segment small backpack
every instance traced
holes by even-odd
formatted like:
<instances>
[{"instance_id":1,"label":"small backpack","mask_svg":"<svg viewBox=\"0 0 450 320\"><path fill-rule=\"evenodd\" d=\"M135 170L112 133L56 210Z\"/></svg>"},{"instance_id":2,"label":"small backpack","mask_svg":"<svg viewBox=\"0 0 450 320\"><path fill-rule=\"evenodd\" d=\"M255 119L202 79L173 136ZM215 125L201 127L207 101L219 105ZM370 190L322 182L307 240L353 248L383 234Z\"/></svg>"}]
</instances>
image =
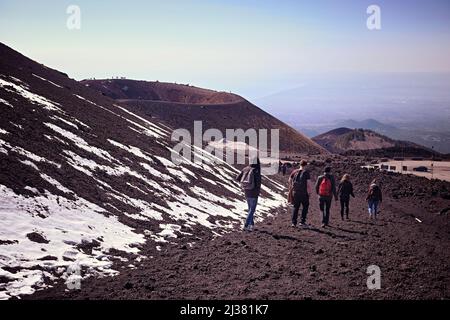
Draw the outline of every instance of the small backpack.
<instances>
[{"instance_id":1,"label":"small backpack","mask_svg":"<svg viewBox=\"0 0 450 320\"><path fill-rule=\"evenodd\" d=\"M372 184L369 189L369 198L375 200L380 198L379 194L380 196L381 191L378 185L374 184Z\"/></svg>"},{"instance_id":2,"label":"small backpack","mask_svg":"<svg viewBox=\"0 0 450 320\"><path fill-rule=\"evenodd\" d=\"M248 169L244 169L242 176L240 180L240 184L242 189L245 190L253 190L255 187L255 170L254 168L250 168Z\"/></svg>"},{"instance_id":3,"label":"small backpack","mask_svg":"<svg viewBox=\"0 0 450 320\"><path fill-rule=\"evenodd\" d=\"M298 192L306 191L301 189L304 188L304 184L302 182L303 176L303 172L304 171L300 170L294 175L292 182L292 189L297 192Z\"/></svg>"},{"instance_id":4,"label":"small backpack","mask_svg":"<svg viewBox=\"0 0 450 320\"><path fill-rule=\"evenodd\" d=\"M325 176L324 175L319 186L319 196L324 196L326 197L331 196L332 191L332 187L331 180L329 177Z\"/></svg>"}]
</instances>

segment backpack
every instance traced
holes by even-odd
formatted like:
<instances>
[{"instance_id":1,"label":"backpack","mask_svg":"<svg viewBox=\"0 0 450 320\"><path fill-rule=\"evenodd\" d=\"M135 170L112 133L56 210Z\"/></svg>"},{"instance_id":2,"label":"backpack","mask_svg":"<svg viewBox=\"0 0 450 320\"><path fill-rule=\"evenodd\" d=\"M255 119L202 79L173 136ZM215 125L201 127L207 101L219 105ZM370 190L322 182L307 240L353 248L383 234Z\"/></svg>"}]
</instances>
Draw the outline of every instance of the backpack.
<instances>
[{"instance_id":1,"label":"backpack","mask_svg":"<svg viewBox=\"0 0 450 320\"><path fill-rule=\"evenodd\" d=\"M372 184L369 189L369 199L377 200L381 197L380 196L381 191L378 185Z\"/></svg>"},{"instance_id":2,"label":"backpack","mask_svg":"<svg viewBox=\"0 0 450 320\"><path fill-rule=\"evenodd\" d=\"M255 170L254 168L250 168L248 169L244 169L240 180L240 184L242 189L245 190L251 190L255 189Z\"/></svg>"},{"instance_id":3,"label":"backpack","mask_svg":"<svg viewBox=\"0 0 450 320\"><path fill-rule=\"evenodd\" d=\"M319 196L324 196L326 197L331 196L332 192L332 185L331 180L329 177L325 176L324 175L319 186Z\"/></svg>"},{"instance_id":4,"label":"backpack","mask_svg":"<svg viewBox=\"0 0 450 320\"><path fill-rule=\"evenodd\" d=\"M305 186L305 185L302 180L303 180L303 172L304 171L300 170L294 175L292 182L292 189L296 192L300 193L301 192L305 191L307 190L303 190Z\"/></svg>"}]
</instances>

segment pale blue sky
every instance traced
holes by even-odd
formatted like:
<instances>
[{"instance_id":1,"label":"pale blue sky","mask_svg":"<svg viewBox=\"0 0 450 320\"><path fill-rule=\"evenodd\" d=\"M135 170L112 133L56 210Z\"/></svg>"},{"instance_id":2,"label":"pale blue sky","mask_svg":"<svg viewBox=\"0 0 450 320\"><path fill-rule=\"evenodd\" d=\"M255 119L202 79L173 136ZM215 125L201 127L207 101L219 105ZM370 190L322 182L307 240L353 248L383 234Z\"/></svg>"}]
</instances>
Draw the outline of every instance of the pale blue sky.
<instances>
[{"instance_id":1,"label":"pale blue sky","mask_svg":"<svg viewBox=\"0 0 450 320\"><path fill-rule=\"evenodd\" d=\"M125 76L131 78L186 83L209 88L236 92L250 98L261 96L298 85L298 75L325 73L404 72L450 72L450 0L419 1L415 0L372 0L260 1L230 0L188 1L132 1L42 0L38 1L12 0L0 0L0 41L38 61L67 73L74 78ZM382 31L369 31L366 27L366 9L371 3L381 6ZM81 9L81 31L71 31L66 28L66 9L69 4L77 4Z\"/></svg>"}]
</instances>

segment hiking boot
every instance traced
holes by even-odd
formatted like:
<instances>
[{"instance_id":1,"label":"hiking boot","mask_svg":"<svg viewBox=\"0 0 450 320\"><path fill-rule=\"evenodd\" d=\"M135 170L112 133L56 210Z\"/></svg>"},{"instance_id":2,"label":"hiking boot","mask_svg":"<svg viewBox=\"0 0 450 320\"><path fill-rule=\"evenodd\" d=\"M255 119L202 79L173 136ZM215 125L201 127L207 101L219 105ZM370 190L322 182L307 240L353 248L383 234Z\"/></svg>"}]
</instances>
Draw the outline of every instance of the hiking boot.
<instances>
[{"instance_id":1,"label":"hiking boot","mask_svg":"<svg viewBox=\"0 0 450 320\"><path fill-rule=\"evenodd\" d=\"M295 224L291 224L291 227L294 228L297 226Z\"/></svg>"},{"instance_id":2,"label":"hiking boot","mask_svg":"<svg viewBox=\"0 0 450 320\"><path fill-rule=\"evenodd\" d=\"M248 230L249 232L253 232L254 230L254 225L249 225Z\"/></svg>"},{"instance_id":3,"label":"hiking boot","mask_svg":"<svg viewBox=\"0 0 450 320\"><path fill-rule=\"evenodd\" d=\"M325 228L327 225L323 223L321 226L323 228Z\"/></svg>"}]
</instances>

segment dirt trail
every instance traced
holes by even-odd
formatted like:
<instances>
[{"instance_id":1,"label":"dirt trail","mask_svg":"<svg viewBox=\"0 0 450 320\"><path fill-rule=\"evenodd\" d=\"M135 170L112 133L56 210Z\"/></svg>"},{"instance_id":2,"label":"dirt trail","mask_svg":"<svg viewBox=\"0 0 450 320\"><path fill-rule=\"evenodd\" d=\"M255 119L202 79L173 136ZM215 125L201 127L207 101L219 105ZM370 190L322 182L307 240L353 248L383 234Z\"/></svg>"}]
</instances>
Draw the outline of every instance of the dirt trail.
<instances>
[{"instance_id":1,"label":"dirt trail","mask_svg":"<svg viewBox=\"0 0 450 320\"><path fill-rule=\"evenodd\" d=\"M183 245L169 246L153 258L145 261L134 270L124 269L119 276L109 279L90 279L82 283L82 290L66 292L62 286L39 292L27 298L39 299L248 299L450 299L450 219L425 211L423 203L419 206L421 200L408 198L395 200L386 193L381 213L377 221L369 221L367 214L362 186L356 186L356 199L352 199L350 221L342 221L338 212L338 203L333 204L330 228L321 229L318 205L315 197L311 197L311 205L308 221L313 226L309 229L291 228L290 223L290 212L284 207L277 216L258 224L255 233L237 231L213 240L203 240L191 249ZM367 277L366 270L369 265L378 265L381 269L382 290L368 290L366 285Z\"/></svg>"}]
</instances>

